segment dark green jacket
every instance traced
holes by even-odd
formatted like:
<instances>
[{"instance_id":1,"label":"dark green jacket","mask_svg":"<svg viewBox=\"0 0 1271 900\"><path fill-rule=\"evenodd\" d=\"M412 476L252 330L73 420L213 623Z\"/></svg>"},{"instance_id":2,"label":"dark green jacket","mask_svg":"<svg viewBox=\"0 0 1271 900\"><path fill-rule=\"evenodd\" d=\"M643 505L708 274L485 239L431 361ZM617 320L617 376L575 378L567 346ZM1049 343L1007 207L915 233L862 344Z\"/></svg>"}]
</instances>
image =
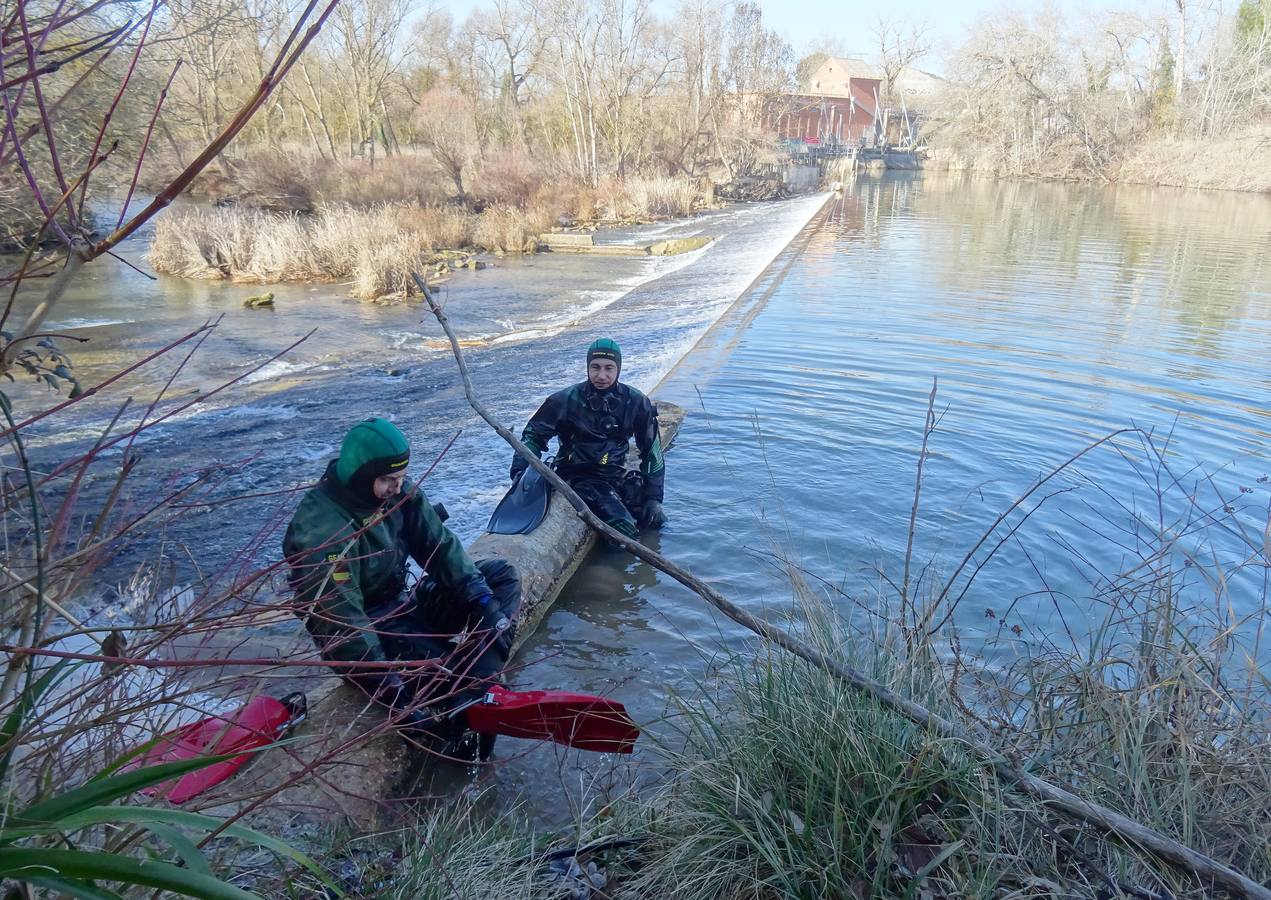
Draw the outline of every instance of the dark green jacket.
<instances>
[{"instance_id":1,"label":"dark green jacket","mask_svg":"<svg viewBox=\"0 0 1271 900\"><path fill-rule=\"evenodd\" d=\"M385 655L366 611L400 601L405 586L407 558L411 558L458 603L471 602L490 590L458 539L442 523L420 487L408 481L401 495L387 504L389 510L363 507L338 480L333 461L320 482L305 494L285 534L283 545L298 610L326 658L343 661L385 660Z\"/></svg>"},{"instance_id":2,"label":"dark green jacket","mask_svg":"<svg viewBox=\"0 0 1271 900\"><path fill-rule=\"evenodd\" d=\"M621 382L604 391L597 391L588 380L550 395L530 420L521 436L522 442L540 457L553 437L559 438L560 448L556 462L557 471L567 480L584 477L597 477L616 480L622 478L630 439L634 437L639 451L647 499L661 502L663 497L665 466L656 408L642 392ZM515 455L510 474L515 478L528 464Z\"/></svg>"}]
</instances>

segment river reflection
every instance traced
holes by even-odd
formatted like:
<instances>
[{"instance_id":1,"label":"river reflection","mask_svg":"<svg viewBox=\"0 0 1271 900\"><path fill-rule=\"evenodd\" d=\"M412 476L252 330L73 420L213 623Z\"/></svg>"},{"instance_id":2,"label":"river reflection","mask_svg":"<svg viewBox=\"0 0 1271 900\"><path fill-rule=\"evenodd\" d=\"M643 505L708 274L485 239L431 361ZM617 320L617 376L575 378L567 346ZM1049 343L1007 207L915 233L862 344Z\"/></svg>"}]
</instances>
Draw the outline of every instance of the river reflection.
<instances>
[{"instance_id":1,"label":"river reflection","mask_svg":"<svg viewBox=\"0 0 1271 900\"><path fill-rule=\"evenodd\" d=\"M1036 479L1109 432L1132 425L1149 431L1178 481L1157 504L1153 463L1131 434L1082 458L1006 521L1019 532L998 531L970 560L950 596L965 595L953 618L968 645L1004 662L1041 644L1077 635L1106 616L1125 585L1107 580L1148 554L1158 532L1168 532L1179 594L1240 631L1248 650L1263 610L1264 570L1243 564L1266 527L1271 458L1271 197L1228 193L1062 184L999 183L959 177L903 176L861 180L832 202L718 327L666 378L656 393L691 409L668 463L664 552L750 609L778 619L797 612L790 578L773 556L807 571L809 584L845 614L869 624L860 607L885 608L902 568L928 393L937 377L940 419L927 463L913 556L924 593L935 594L984 532ZM579 572L529 650L572 677L584 676L602 638L607 669L593 683L611 686L619 673L640 672L615 692L649 721L659 721L671 691L691 700L719 647L743 647L749 636L663 576L632 597L615 563L597 556Z\"/></svg>"}]
</instances>

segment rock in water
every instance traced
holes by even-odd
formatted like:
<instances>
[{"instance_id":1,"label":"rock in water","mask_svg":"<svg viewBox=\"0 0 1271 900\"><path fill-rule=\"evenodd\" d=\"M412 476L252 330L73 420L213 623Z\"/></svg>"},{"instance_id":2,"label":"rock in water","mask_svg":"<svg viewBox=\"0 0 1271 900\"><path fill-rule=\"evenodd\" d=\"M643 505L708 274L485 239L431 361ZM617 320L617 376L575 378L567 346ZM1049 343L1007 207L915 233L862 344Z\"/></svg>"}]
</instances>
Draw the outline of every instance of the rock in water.
<instances>
[{"instance_id":1,"label":"rock in water","mask_svg":"<svg viewBox=\"0 0 1271 900\"><path fill-rule=\"evenodd\" d=\"M243 307L251 309L270 307L274 307L274 296L273 292L267 292L263 294L247 297L243 302Z\"/></svg>"}]
</instances>

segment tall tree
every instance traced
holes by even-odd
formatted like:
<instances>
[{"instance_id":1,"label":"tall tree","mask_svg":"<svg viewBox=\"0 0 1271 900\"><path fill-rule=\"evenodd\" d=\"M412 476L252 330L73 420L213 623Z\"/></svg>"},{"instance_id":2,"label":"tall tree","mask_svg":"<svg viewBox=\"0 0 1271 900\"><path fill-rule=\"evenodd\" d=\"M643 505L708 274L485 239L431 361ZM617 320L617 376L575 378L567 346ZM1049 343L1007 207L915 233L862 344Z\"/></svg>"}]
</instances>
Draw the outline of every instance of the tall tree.
<instances>
[{"instance_id":1,"label":"tall tree","mask_svg":"<svg viewBox=\"0 0 1271 900\"><path fill-rule=\"evenodd\" d=\"M524 5L508 0L496 0L491 7L474 13L466 27L476 41L484 42L495 51L494 58L489 64L493 77L497 109L518 141L524 146L526 137L522 105L522 91L542 53L547 38L536 26L530 11Z\"/></svg>"},{"instance_id":2,"label":"tall tree","mask_svg":"<svg viewBox=\"0 0 1271 900\"><path fill-rule=\"evenodd\" d=\"M403 23L412 9L412 0L343 0L336 9L332 32L344 77L339 80L346 103L346 113L350 126L350 142L371 147L377 138L388 144L385 95L391 81L402 74L404 59Z\"/></svg>"},{"instance_id":3,"label":"tall tree","mask_svg":"<svg viewBox=\"0 0 1271 900\"><path fill-rule=\"evenodd\" d=\"M878 52L878 61L883 77L883 101L889 104L897 102L896 82L901 73L908 67L927 55L931 49L931 28L930 23L886 18L878 15L870 25Z\"/></svg>"},{"instance_id":4,"label":"tall tree","mask_svg":"<svg viewBox=\"0 0 1271 900\"><path fill-rule=\"evenodd\" d=\"M477 144L476 109L472 99L452 87L439 85L425 93L415 113L418 142L430 151L437 167L453 182L458 200L466 199L464 174L476 153Z\"/></svg>"}]
</instances>

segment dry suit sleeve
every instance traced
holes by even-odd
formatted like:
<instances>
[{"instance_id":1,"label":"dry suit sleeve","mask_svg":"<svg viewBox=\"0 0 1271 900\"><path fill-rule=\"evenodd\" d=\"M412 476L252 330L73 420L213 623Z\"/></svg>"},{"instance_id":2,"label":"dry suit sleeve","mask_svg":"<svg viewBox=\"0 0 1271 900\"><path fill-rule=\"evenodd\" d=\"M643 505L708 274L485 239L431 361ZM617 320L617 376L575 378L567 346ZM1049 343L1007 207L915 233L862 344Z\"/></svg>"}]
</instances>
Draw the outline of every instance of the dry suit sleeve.
<instances>
[{"instance_id":1,"label":"dry suit sleeve","mask_svg":"<svg viewBox=\"0 0 1271 900\"><path fill-rule=\"evenodd\" d=\"M471 559L460 541L442 522L420 488L416 487L407 503L409 519L409 551L413 559L447 592L464 598L470 601L491 592L484 578Z\"/></svg>"},{"instance_id":2,"label":"dry suit sleeve","mask_svg":"<svg viewBox=\"0 0 1271 900\"><path fill-rule=\"evenodd\" d=\"M386 656L372 623L367 615L360 585L360 562L356 557L356 540L329 541L316 549L295 547L288 557L297 606L324 659L338 661L384 661Z\"/></svg>"},{"instance_id":3,"label":"dry suit sleeve","mask_svg":"<svg viewBox=\"0 0 1271 900\"><path fill-rule=\"evenodd\" d=\"M664 494L665 465L656 406L645 396L635 422L635 437L641 460L641 471L645 478L646 490L646 499L662 502Z\"/></svg>"},{"instance_id":4,"label":"dry suit sleeve","mask_svg":"<svg viewBox=\"0 0 1271 900\"><path fill-rule=\"evenodd\" d=\"M560 394L554 394L545 400L538 410L531 418L521 433L520 441L540 459L552 438L557 436L561 418L565 405ZM515 480L528 466L527 461L514 451L510 475Z\"/></svg>"}]
</instances>

